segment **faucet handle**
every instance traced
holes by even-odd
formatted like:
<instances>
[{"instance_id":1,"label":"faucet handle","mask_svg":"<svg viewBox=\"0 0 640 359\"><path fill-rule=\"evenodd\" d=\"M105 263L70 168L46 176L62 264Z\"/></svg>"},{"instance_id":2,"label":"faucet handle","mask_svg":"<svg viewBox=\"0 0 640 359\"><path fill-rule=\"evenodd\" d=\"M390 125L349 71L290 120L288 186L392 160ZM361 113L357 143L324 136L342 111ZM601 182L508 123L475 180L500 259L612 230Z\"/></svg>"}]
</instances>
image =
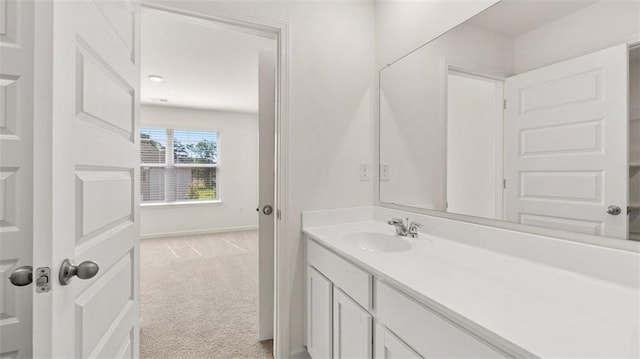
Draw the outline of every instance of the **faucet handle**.
<instances>
[{"instance_id":1,"label":"faucet handle","mask_svg":"<svg viewBox=\"0 0 640 359\"><path fill-rule=\"evenodd\" d=\"M415 222L411 222L409 226L409 231L417 231L417 228L419 228L423 227L423 225L419 223Z\"/></svg>"},{"instance_id":2,"label":"faucet handle","mask_svg":"<svg viewBox=\"0 0 640 359\"><path fill-rule=\"evenodd\" d=\"M396 218L393 218L389 220L388 219L387 224L391 225L402 224L404 220Z\"/></svg>"},{"instance_id":3,"label":"faucet handle","mask_svg":"<svg viewBox=\"0 0 640 359\"><path fill-rule=\"evenodd\" d=\"M423 226L419 223L415 222L411 222L407 231L409 236L412 238L416 238L418 235L418 228Z\"/></svg>"}]
</instances>

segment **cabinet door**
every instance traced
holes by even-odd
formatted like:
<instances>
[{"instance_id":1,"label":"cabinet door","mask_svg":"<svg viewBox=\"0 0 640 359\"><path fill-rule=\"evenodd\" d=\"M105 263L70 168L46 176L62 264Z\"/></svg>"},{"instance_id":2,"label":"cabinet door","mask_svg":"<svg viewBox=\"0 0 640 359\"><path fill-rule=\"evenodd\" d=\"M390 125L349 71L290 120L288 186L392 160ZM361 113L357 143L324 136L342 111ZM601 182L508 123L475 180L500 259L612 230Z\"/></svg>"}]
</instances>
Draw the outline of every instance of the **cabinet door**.
<instances>
[{"instance_id":1,"label":"cabinet door","mask_svg":"<svg viewBox=\"0 0 640 359\"><path fill-rule=\"evenodd\" d=\"M398 339L392 334L379 325L376 325L375 340L375 359L420 359L422 357L405 344Z\"/></svg>"},{"instance_id":2,"label":"cabinet door","mask_svg":"<svg viewBox=\"0 0 640 359\"><path fill-rule=\"evenodd\" d=\"M307 272L307 350L311 357L315 359L323 359L332 358L332 307L333 303L332 296L332 283L312 267L308 266Z\"/></svg>"},{"instance_id":3,"label":"cabinet door","mask_svg":"<svg viewBox=\"0 0 640 359\"><path fill-rule=\"evenodd\" d=\"M333 352L334 358L338 359L343 358L371 358L372 352L372 342L371 315L364 310L354 301L340 290L334 287L333 337L334 343Z\"/></svg>"}]
</instances>

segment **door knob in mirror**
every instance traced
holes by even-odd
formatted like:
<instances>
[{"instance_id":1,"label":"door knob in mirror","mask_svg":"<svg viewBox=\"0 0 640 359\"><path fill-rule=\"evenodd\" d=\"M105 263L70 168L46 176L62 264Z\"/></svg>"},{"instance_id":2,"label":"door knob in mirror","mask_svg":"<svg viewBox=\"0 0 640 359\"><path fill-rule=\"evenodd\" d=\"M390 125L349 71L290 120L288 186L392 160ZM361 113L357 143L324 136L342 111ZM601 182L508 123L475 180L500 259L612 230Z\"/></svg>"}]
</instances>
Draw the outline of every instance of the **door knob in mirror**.
<instances>
[{"instance_id":1,"label":"door knob in mirror","mask_svg":"<svg viewBox=\"0 0 640 359\"><path fill-rule=\"evenodd\" d=\"M98 273L99 269L98 264L92 261L85 261L76 266L69 259L65 259L62 264L60 269L59 276L59 280L62 285L68 285L73 276L76 276L81 279L89 279L93 277Z\"/></svg>"},{"instance_id":2,"label":"door knob in mirror","mask_svg":"<svg viewBox=\"0 0 640 359\"><path fill-rule=\"evenodd\" d=\"M622 211L620 207L618 206L611 205L610 207L609 205L606 211L606 212L611 215L617 215L621 214Z\"/></svg>"}]
</instances>

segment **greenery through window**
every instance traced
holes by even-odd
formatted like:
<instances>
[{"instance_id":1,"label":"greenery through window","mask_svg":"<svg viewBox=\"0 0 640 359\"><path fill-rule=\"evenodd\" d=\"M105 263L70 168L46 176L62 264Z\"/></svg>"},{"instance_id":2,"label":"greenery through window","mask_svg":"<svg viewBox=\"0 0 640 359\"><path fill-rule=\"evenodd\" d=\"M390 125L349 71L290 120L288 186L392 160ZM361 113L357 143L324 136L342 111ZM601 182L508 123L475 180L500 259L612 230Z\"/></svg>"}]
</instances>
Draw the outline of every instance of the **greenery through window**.
<instances>
[{"instance_id":1,"label":"greenery through window","mask_svg":"<svg viewBox=\"0 0 640 359\"><path fill-rule=\"evenodd\" d=\"M219 133L214 131L153 128L142 128L140 132L141 146L141 199L142 203L165 202L208 201L219 199L218 186L219 167L218 163L219 149L218 145Z\"/></svg>"}]
</instances>

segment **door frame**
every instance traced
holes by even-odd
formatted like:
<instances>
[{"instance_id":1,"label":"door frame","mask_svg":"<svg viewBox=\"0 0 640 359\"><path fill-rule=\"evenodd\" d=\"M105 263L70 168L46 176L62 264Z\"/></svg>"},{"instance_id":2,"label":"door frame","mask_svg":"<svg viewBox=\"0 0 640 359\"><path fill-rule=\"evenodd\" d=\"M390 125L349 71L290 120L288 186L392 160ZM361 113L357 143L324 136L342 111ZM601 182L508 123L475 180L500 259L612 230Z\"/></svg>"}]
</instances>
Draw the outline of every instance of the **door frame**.
<instances>
[{"instance_id":1,"label":"door frame","mask_svg":"<svg viewBox=\"0 0 640 359\"><path fill-rule=\"evenodd\" d=\"M216 4L204 3L180 3L179 8L150 0L142 0L142 8L166 12L215 23L222 26L253 34L273 37L277 42L276 77L276 107L275 130L276 134L275 145L276 152L275 157L275 200L274 205L276 217L274 241L274 279L275 285L274 292L275 296L274 319L274 357L289 357L289 301L291 289L289 283L290 273L284 239L289 237L289 222L291 224L289 180L289 151L290 147L289 124L289 23L229 9Z\"/></svg>"},{"instance_id":2,"label":"door frame","mask_svg":"<svg viewBox=\"0 0 640 359\"><path fill-rule=\"evenodd\" d=\"M449 83L449 76L453 76L464 77L478 81L489 82L496 85L494 105L496 109L496 114L493 119L494 131L497 140L496 143L497 147L494 154L495 162L494 174L497 180L494 184L494 189L497 197L495 203L494 211L495 219L503 220L504 216L504 164L504 123L505 119L504 112L504 80L482 74L449 67L447 74L447 92ZM447 114L444 119L445 125L444 131L448 136L449 128L448 108L449 102L448 93L446 93L447 99ZM446 158L444 159L446 168L445 175L447 179L445 186L445 191L448 191L448 177L446 174L448 170L448 153ZM448 138L445 141L448 147Z\"/></svg>"},{"instance_id":3,"label":"door frame","mask_svg":"<svg viewBox=\"0 0 640 359\"><path fill-rule=\"evenodd\" d=\"M276 216L274 240L274 283L274 357L289 357L289 337L290 271L284 239L289 237L291 218L291 197L289 187L290 140L289 131L289 24L285 22L256 16L252 14L232 11L211 3L179 3L180 8L173 8L163 3L154 4L154 0L142 0L142 7L214 22L230 27L241 29L253 34L270 34L277 42L276 81L276 107L275 202ZM50 30L53 26L53 2L36 1L34 11L35 22L34 39L34 77L44 86L35 86L33 90L34 103L38 104L34 109L34 117L43 119L34 123L34 178L39 180L34 186L34 198L39 198L39 205L34 207L34 229L33 238L39 238L37 244L41 250L34 252L33 263L43 267L57 268L56 263L51 263L52 259L45 254L51 252L52 217L47 210L52 204L52 184L50 178L53 160L51 154L53 123L49 119L53 108L52 95L47 85L53 81L53 67L49 56L37 56L51 53L53 44ZM33 357L49 357L53 348L51 314L52 302L50 294L34 294L33 315L33 342L38 341L38 345L34 347Z\"/></svg>"},{"instance_id":4,"label":"door frame","mask_svg":"<svg viewBox=\"0 0 640 359\"><path fill-rule=\"evenodd\" d=\"M444 168L442 178L441 176L444 203L447 204L447 179L448 153L448 78L451 74L489 81L500 85L498 91L501 96L496 96L496 108L503 108L504 94L504 83L509 75L500 71L487 68L483 68L443 57L440 61L440 115L440 123L444 140L442 141L441 158ZM495 152L500 155L496 160L496 177L504 179L504 122L505 120L504 111L497 111L496 128L497 135L500 139L500 148ZM504 217L504 191L497 191L501 197L496 203L496 212ZM496 218L496 220L502 220L502 218ZM445 208L445 213L449 213Z\"/></svg>"},{"instance_id":5,"label":"door frame","mask_svg":"<svg viewBox=\"0 0 640 359\"><path fill-rule=\"evenodd\" d=\"M632 51L640 51L640 37L635 37L630 41L628 43L628 57L630 57ZM628 227L629 231L628 236L628 240L635 241L640 241L640 237L637 236L635 231L631 232L631 217L629 213L628 217ZM631 98L629 93L628 121L627 122L627 130L630 134L631 119L633 115L632 111L637 111L636 109L632 109L631 102ZM630 180L627 182L628 186L627 191L630 199L631 197L631 185ZM630 65L629 67L628 73L629 77L628 82L630 82ZM631 167L629 166L629 179L631 174ZM631 157L629 157L629 163L630 165ZM629 201L629 206L631 206L631 201ZM629 146L631 145L631 141L629 141Z\"/></svg>"}]
</instances>

